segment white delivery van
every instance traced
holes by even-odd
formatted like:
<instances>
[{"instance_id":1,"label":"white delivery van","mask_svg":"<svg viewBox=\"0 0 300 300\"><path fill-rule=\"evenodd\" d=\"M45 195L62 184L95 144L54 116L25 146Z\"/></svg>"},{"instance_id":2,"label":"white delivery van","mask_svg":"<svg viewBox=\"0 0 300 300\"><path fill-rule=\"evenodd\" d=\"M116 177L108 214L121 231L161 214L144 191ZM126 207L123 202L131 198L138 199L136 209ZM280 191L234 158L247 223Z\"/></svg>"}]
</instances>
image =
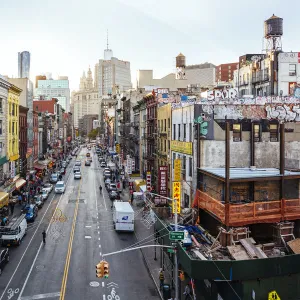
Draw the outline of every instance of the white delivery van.
<instances>
[{"instance_id":1,"label":"white delivery van","mask_svg":"<svg viewBox=\"0 0 300 300\"><path fill-rule=\"evenodd\" d=\"M116 201L115 199L113 206L113 217L114 229L117 231L129 231L133 232L134 230L134 212L131 206L128 202Z\"/></svg>"},{"instance_id":2,"label":"white delivery van","mask_svg":"<svg viewBox=\"0 0 300 300\"><path fill-rule=\"evenodd\" d=\"M26 235L27 231L27 222L25 218L25 214L24 214L17 218L18 217L16 217L11 220L8 224L4 226L0 226L0 234L1 242L3 246L20 245L22 238Z\"/></svg>"}]
</instances>

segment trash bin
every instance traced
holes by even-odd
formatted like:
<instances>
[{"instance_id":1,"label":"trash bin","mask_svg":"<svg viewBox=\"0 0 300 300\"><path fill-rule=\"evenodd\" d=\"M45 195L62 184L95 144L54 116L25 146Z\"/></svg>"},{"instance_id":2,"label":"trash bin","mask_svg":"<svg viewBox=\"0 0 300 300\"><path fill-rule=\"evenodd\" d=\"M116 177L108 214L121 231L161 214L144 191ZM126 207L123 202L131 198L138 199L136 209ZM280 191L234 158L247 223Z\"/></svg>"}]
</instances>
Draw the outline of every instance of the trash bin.
<instances>
[{"instance_id":1,"label":"trash bin","mask_svg":"<svg viewBox=\"0 0 300 300\"><path fill-rule=\"evenodd\" d=\"M171 289L169 284L164 284L162 288L163 295L163 299L166 300L170 299L171 297Z\"/></svg>"}]
</instances>

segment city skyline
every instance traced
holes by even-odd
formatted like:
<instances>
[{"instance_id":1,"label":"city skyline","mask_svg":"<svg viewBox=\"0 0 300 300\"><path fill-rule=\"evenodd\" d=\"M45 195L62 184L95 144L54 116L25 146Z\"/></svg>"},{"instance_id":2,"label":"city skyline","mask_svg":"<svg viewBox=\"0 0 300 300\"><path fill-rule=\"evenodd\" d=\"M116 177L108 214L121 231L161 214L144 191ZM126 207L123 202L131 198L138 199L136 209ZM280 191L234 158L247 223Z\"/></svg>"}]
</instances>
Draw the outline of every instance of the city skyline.
<instances>
[{"instance_id":1,"label":"city skyline","mask_svg":"<svg viewBox=\"0 0 300 300\"><path fill-rule=\"evenodd\" d=\"M234 0L229 3L187 1L184 7L178 2L164 1L158 10L152 4L135 0L103 2L93 1L85 7L78 1L66 1L62 3L55 0L46 5L48 10L54 9L59 2L60 10L56 16L56 21L43 15L37 17L34 13L35 9L40 8L41 4L30 1L25 5L20 1L5 4L0 13L1 21L7 30L2 36L2 42L8 46L2 49L0 58L1 74L17 77L18 72L17 53L24 50L31 52L31 81L37 75L46 72L52 72L54 77L61 75L69 76L71 90L77 90L80 76L89 65L93 67L103 56L103 51L106 47L106 34L109 29L109 45L118 59L129 61L131 65L132 81L134 85L137 69L153 69L156 79L175 71L175 57L181 51L187 58L187 64L194 64L210 62L216 65L236 61L240 55L247 53L260 53L262 48L263 22L273 14L283 18L284 22L283 50L288 51L292 50L296 52L300 49L300 42L294 39L298 29L296 12L300 7L300 3L293 3L294 11L286 11L278 0L265 2L253 1L251 8ZM106 12L101 18L97 18L99 9ZM244 14L250 10L254 10L256 14ZM21 21L12 23L13 19ZM80 19L80 23L72 21ZM222 18L217 15L218 10ZM274 8L270 7L271 2Z\"/></svg>"}]
</instances>

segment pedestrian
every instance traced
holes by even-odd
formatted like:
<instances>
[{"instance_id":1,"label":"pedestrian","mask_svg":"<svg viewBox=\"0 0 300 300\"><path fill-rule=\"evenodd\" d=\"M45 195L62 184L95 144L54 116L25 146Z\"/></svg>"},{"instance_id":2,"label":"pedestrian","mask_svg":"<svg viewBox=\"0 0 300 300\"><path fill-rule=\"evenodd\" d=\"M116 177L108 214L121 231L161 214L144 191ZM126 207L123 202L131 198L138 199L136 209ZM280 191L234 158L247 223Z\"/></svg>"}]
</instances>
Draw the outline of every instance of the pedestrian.
<instances>
[{"instance_id":1,"label":"pedestrian","mask_svg":"<svg viewBox=\"0 0 300 300\"><path fill-rule=\"evenodd\" d=\"M14 203L10 203L11 216L12 215L14 214Z\"/></svg>"},{"instance_id":2,"label":"pedestrian","mask_svg":"<svg viewBox=\"0 0 300 300\"><path fill-rule=\"evenodd\" d=\"M191 292L189 284L186 284L185 289L183 295L185 295L185 300L191 299L189 298L191 297L190 292Z\"/></svg>"},{"instance_id":3,"label":"pedestrian","mask_svg":"<svg viewBox=\"0 0 300 300\"><path fill-rule=\"evenodd\" d=\"M162 289L164 284L164 275L162 267L159 272L159 277L160 285L160 289Z\"/></svg>"},{"instance_id":4,"label":"pedestrian","mask_svg":"<svg viewBox=\"0 0 300 300\"><path fill-rule=\"evenodd\" d=\"M46 232L44 229L42 233L43 238L43 242L45 245L46 241Z\"/></svg>"}]
</instances>

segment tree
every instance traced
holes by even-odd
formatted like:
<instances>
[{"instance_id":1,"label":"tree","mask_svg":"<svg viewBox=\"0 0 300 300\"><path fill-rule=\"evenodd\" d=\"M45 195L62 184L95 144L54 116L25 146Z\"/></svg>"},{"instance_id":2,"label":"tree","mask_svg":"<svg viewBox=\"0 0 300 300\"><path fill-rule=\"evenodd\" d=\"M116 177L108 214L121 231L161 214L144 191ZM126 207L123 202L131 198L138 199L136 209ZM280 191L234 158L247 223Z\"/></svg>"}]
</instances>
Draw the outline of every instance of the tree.
<instances>
[{"instance_id":1,"label":"tree","mask_svg":"<svg viewBox=\"0 0 300 300\"><path fill-rule=\"evenodd\" d=\"M88 134L88 136L89 138L94 140L95 138L96 140L96 136L97 137L99 132L99 128L98 128L91 130Z\"/></svg>"}]
</instances>

